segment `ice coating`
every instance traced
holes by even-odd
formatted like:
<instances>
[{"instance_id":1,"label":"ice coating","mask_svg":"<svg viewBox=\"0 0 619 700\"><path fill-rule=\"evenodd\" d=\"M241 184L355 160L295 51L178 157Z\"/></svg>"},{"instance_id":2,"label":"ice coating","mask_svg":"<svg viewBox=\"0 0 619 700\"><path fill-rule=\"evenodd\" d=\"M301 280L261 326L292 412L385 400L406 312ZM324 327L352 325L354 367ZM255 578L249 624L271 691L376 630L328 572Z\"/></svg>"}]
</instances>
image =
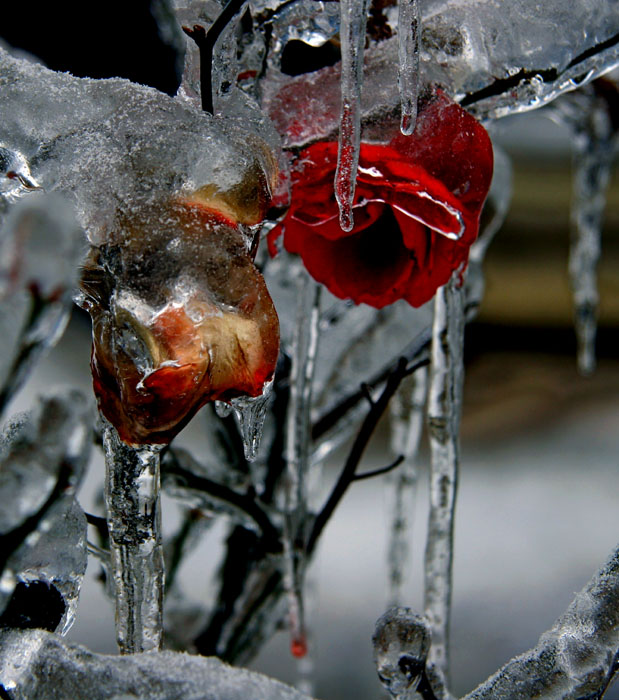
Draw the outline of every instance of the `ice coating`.
<instances>
[{"instance_id":1,"label":"ice coating","mask_svg":"<svg viewBox=\"0 0 619 700\"><path fill-rule=\"evenodd\" d=\"M609 80L601 78L586 89L558 100L553 112L557 118L565 122L573 133L573 192L571 210L572 235L570 249L569 268L574 304L574 322L578 345L578 368L583 375L592 374L595 367L595 342L597 327L597 312L599 300L597 280L597 265L601 250L601 237L606 201L606 192L611 173L617 130L617 124L612 112L611 103L617 93L617 85Z\"/></svg>"},{"instance_id":2,"label":"ice coating","mask_svg":"<svg viewBox=\"0 0 619 700\"><path fill-rule=\"evenodd\" d=\"M401 105L401 118L400 127L403 135L410 135L414 132L417 114L417 104L419 84L419 54L420 50L419 39L421 30L419 16L419 0L399 0L398 7L399 69L398 77Z\"/></svg>"},{"instance_id":3,"label":"ice coating","mask_svg":"<svg viewBox=\"0 0 619 700\"><path fill-rule=\"evenodd\" d=\"M15 631L0 631L0 682L10 700L52 700L75 697L76 692L90 700L117 700L128 698L136 700L311 700L309 697L282 683L255 672L231 667L216 658L207 658L169 651L153 654L146 653L122 657L92 653L83 646L65 643L60 637L38 630Z\"/></svg>"},{"instance_id":4,"label":"ice coating","mask_svg":"<svg viewBox=\"0 0 619 700\"><path fill-rule=\"evenodd\" d=\"M234 92L230 98L231 116L216 119L154 90L120 80L98 81L75 78L15 59L0 50L2 101L0 108L0 143L25 155L40 186L70 195L93 247L84 267L81 303L93 317L93 372L95 388L104 415L117 426L123 440L133 443L168 442L205 401L232 399L241 395L258 396L272 376L278 353L278 319L260 273L253 265L250 249L267 207L276 170L275 156L263 137L270 138L268 126L245 97Z\"/></svg>"},{"instance_id":5,"label":"ice coating","mask_svg":"<svg viewBox=\"0 0 619 700\"><path fill-rule=\"evenodd\" d=\"M489 0L468 0L456 3L445 0L420 1L420 84L440 84L451 97L462 103L480 119L496 118L536 108L608 71L619 63L619 18L612 0L592 4L587 0L579 0L568 7L559 0L544 3L542 13L538 2L530 0L506 5ZM276 124L286 147L304 146L316 140L332 140L339 130L341 65L337 65L291 78L270 70L261 82L263 106ZM364 88L361 100L361 116L364 133L379 141L390 116L399 114L400 98L398 87L399 39L395 36L378 43L371 43L365 51Z\"/></svg>"},{"instance_id":6,"label":"ice coating","mask_svg":"<svg viewBox=\"0 0 619 700\"><path fill-rule=\"evenodd\" d=\"M117 426L121 437L129 443L168 442L206 401L229 400L241 395L261 396L274 371L278 352L278 319L263 280L249 256L242 233L229 221L198 203L187 201L172 205L157 216L157 227L151 228L151 217L127 223L123 237L93 250L83 273L84 304L93 318L93 378L104 415Z\"/></svg>"},{"instance_id":7,"label":"ice coating","mask_svg":"<svg viewBox=\"0 0 619 700\"><path fill-rule=\"evenodd\" d=\"M542 634L536 646L511 660L461 700L511 700L515 697L535 697L541 700L576 700L582 698L602 698L616 676L619 645L619 608L616 603L619 592L619 550L615 550L608 560L577 595L567 609L547 632Z\"/></svg>"},{"instance_id":8,"label":"ice coating","mask_svg":"<svg viewBox=\"0 0 619 700\"><path fill-rule=\"evenodd\" d=\"M390 499L389 515L391 522L388 545L389 605L401 605L407 596L404 587L406 570L410 565L410 551L413 540L412 527L415 511L415 504L417 488L417 455L424 425L424 412L427 395L427 367L422 367L404 381L390 403L390 416L391 450L395 458L402 454L404 462L395 473L389 475L387 486Z\"/></svg>"},{"instance_id":9,"label":"ice coating","mask_svg":"<svg viewBox=\"0 0 619 700\"><path fill-rule=\"evenodd\" d=\"M424 583L424 612L430 623L433 640L430 659L444 675L448 677L449 661L449 630L452 583L454 517L459 465L459 428L462 405L464 309L464 289L456 271L450 281L438 290L435 298L431 363L428 396L427 414L431 453L430 494L430 507L425 556Z\"/></svg>"},{"instance_id":10,"label":"ice coating","mask_svg":"<svg viewBox=\"0 0 619 700\"><path fill-rule=\"evenodd\" d=\"M264 423L272 390L273 380L263 383L262 392L256 396L244 396L232 399L230 403L241 432L245 457L250 463L256 459L261 440Z\"/></svg>"},{"instance_id":11,"label":"ice coating","mask_svg":"<svg viewBox=\"0 0 619 700\"><path fill-rule=\"evenodd\" d=\"M105 496L116 607L116 632L119 649L122 655L160 649L162 636L162 612L164 577L163 553L161 535L160 482L159 450L152 445L135 449L123 443L112 425L105 423L103 439L106 465Z\"/></svg>"},{"instance_id":12,"label":"ice coating","mask_svg":"<svg viewBox=\"0 0 619 700\"><path fill-rule=\"evenodd\" d=\"M45 619L46 628L65 633L73 622L81 583L86 567L86 523L84 515L73 495L81 479L90 454L91 438L91 413L84 397L75 391L40 400L33 412L13 419L5 427L0 446L0 553L0 608L6 625L11 620L27 620L30 612L42 609L33 604L34 597L48 596L47 601L55 600L54 605L43 604L43 608L52 607ZM44 624L41 620L30 617L31 625Z\"/></svg>"},{"instance_id":13,"label":"ice coating","mask_svg":"<svg viewBox=\"0 0 619 700\"><path fill-rule=\"evenodd\" d=\"M374 658L379 678L384 687L395 700L413 700L419 685L425 675L425 667L431 644L431 637L427 620L414 612L409 608L395 607L389 609L377 622L373 638Z\"/></svg>"},{"instance_id":14,"label":"ice coating","mask_svg":"<svg viewBox=\"0 0 619 700\"><path fill-rule=\"evenodd\" d=\"M4 408L19 388L41 354L58 340L66 325L72 304L71 298L77 278L77 265L83 253L83 235L76 221L70 205L58 195L44 195L38 192L30 194L9 207L3 221L0 214L0 330L4 344L0 367L0 411ZM3 196L0 192L0 209Z\"/></svg>"},{"instance_id":15,"label":"ice coating","mask_svg":"<svg viewBox=\"0 0 619 700\"><path fill-rule=\"evenodd\" d=\"M286 463L287 475L285 499L286 519L284 527L284 584L288 601L288 615L291 638L291 652L296 657L304 657L307 652L307 645L304 614L304 580L307 558L304 548L306 526L308 514L308 477L311 440L311 415L312 389L319 338L319 329L321 289L301 267L296 269L297 294L296 325L291 347L292 362L290 375L291 389L286 421Z\"/></svg>"},{"instance_id":16,"label":"ice coating","mask_svg":"<svg viewBox=\"0 0 619 700\"><path fill-rule=\"evenodd\" d=\"M337 165L334 183L335 195L340 210L340 225L343 231L350 231L354 228L353 211L353 202L354 198L361 137L360 106L363 71L363 55L365 44L365 30L369 5L369 0L340 0L340 37L342 54L341 77L341 101L340 130Z\"/></svg>"}]
</instances>

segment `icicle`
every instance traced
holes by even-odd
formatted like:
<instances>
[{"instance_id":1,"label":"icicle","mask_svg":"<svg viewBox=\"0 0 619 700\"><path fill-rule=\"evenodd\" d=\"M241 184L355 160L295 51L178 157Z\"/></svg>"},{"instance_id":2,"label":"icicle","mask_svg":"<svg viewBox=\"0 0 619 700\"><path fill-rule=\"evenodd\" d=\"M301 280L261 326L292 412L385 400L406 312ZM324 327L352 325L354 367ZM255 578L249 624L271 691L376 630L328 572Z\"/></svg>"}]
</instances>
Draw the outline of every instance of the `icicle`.
<instances>
[{"instance_id":1,"label":"icicle","mask_svg":"<svg viewBox=\"0 0 619 700\"><path fill-rule=\"evenodd\" d=\"M494 159L494 171L491 187L484 208L484 214L491 214L476 240L470 248L466 279L466 317L467 321L477 315L485 290L485 282L483 264L487 250L492 240L503 224L507 215L511 202L512 196L513 172L510 158L501 148L493 143Z\"/></svg>"},{"instance_id":2,"label":"icicle","mask_svg":"<svg viewBox=\"0 0 619 700\"><path fill-rule=\"evenodd\" d=\"M405 381L390 403L391 419L391 448L394 455L403 455L406 459L396 472L389 475L388 487L392 494L390 499L391 527L388 551L389 591L389 605L400 605L403 600L403 587L405 576L405 568L408 564L410 544L412 540L412 527L417 487L417 470L415 462L423 428L423 421L427 392L427 368L421 368Z\"/></svg>"},{"instance_id":3,"label":"icicle","mask_svg":"<svg viewBox=\"0 0 619 700\"><path fill-rule=\"evenodd\" d=\"M160 649L162 630L162 606L164 582L164 568L161 535L159 446L130 447L121 441L115 429L104 420L104 444L106 467L106 485L105 492L116 605L116 630L118 646L122 655Z\"/></svg>"},{"instance_id":4,"label":"icicle","mask_svg":"<svg viewBox=\"0 0 619 700\"><path fill-rule=\"evenodd\" d=\"M336 198L339 206L341 228L345 231L351 231L354 225L353 208L360 144L360 97L363 74L363 56L365 40L365 30L369 5L369 0L340 0L340 34L342 59L341 66L341 97L342 101L338 159L334 185Z\"/></svg>"},{"instance_id":5,"label":"icicle","mask_svg":"<svg viewBox=\"0 0 619 700\"><path fill-rule=\"evenodd\" d=\"M600 254L602 225L606 200L606 192L611 170L613 157L612 130L606 103L598 98L591 103L589 112L581 122L574 124L575 131L573 159L573 197L571 211L572 233L569 261L569 266L575 313L575 328L578 345L578 366L582 374L591 374L595 368L595 342L597 321L598 295L596 269Z\"/></svg>"},{"instance_id":6,"label":"icicle","mask_svg":"<svg viewBox=\"0 0 619 700\"><path fill-rule=\"evenodd\" d=\"M304 530L307 513L306 479L309 462L311 431L310 411L315 360L318 346L320 301L321 287L312 280L304 269L300 267L298 276L299 291L295 331L292 348L292 360L290 376L290 397L287 415L286 448L287 474L286 497L286 521L284 530L285 584L288 599L291 636L291 652L299 659L307 654L307 644L304 620L302 590L305 567Z\"/></svg>"},{"instance_id":7,"label":"icicle","mask_svg":"<svg viewBox=\"0 0 619 700\"><path fill-rule=\"evenodd\" d=\"M250 462L255 460L262 436L265 417L272 390L273 380L264 385L262 394L257 397L242 397L230 400L230 404L237 420L242 435L245 458ZM225 412L220 407L216 407L218 415L225 417Z\"/></svg>"},{"instance_id":8,"label":"icicle","mask_svg":"<svg viewBox=\"0 0 619 700\"><path fill-rule=\"evenodd\" d=\"M462 397L463 364L462 360L464 323L463 310L464 289L460 282L461 271L456 270L449 282L438 290L435 297L430 380L427 412L431 451L430 508L425 557L425 614L431 623L433 640L430 659L448 678L448 646L453 550L453 526L459 462L459 443L458 436Z\"/></svg>"},{"instance_id":9,"label":"icicle","mask_svg":"<svg viewBox=\"0 0 619 700\"><path fill-rule=\"evenodd\" d=\"M420 20L418 0L399 0L398 15L399 67L398 77L401 103L401 132L405 135L411 135L416 127L418 91L419 84Z\"/></svg>"}]
</instances>

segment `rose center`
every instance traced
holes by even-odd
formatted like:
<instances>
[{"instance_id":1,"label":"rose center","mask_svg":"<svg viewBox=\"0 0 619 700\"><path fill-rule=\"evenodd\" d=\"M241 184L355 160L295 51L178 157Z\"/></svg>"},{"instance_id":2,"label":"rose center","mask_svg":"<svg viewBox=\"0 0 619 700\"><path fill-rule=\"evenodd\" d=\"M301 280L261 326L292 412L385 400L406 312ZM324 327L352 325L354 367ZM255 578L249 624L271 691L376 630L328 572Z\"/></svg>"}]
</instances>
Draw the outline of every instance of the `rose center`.
<instances>
[{"instance_id":1,"label":"rose center","mask_svg":"<svg viewBox=\"0 0 619 700\"><path fill-rule=\"evenodd\" d=\"M402 257L406 250L403 245L402 237L398 223L390 207L385 207L383 212L379 218L369 226L358 234L356 250L358 261L370 271L380 274L402 261Z\"/></svg>"}]
</instances>

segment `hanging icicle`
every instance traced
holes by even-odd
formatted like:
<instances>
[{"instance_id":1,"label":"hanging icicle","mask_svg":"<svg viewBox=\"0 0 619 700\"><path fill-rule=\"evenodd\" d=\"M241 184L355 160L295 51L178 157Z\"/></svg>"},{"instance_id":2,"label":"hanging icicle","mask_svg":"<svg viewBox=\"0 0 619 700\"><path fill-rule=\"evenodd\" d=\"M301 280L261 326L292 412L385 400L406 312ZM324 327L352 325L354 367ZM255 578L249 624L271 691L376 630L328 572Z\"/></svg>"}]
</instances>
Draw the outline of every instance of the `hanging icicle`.
<instances>
[{"instance_id":1,"label":"hanging icicle","mask_svg":"<svg viewBox=\"0 0 619 700\"><path fill-rule=\"evenodd\" d=\"M435 298L430 379L427 414L431 451L430 508L425 557L425 614L431 624L433 641L429 660L448 678L448 643L452 579L454 512L455 508L459 460L459 427L461 411L463 374L464 288L460 281L461 272L455 271L450 281L438 290Z\"/></svg>"},{"instance_id":2,"label":"hanging icicle","mask_svg":"<svg viewBox=\"0 0 619 700\"><path fill-rule=\"evenodd\" d=\"M601 233L606 202L606 192L614 155L616 126L613 122L612 105L616 99L617 87L612 81L602 78L579 90L561 97L554 104L550 116L567 125L572 132L573 154L573 187L571 211L571 240L569 262L569 271L574 303L574 319L578 348L578 366L581 373L586 375L592 373L595 368L595 343L597 328L598 294L596 269L601 247Z\"/></svg>"},{"instance_id":3,"label":"hanging icicle","mask_svg":"<svg viewBox=\"0 0 619 700\"><path fill-rule=\"evenodd\" d=\"M230 405L233 411L241 433L245 457L250 463L256 459L262 436L263 428L270 397L272 392L273 379L264 386L262 395L255 397L241 397L230 400ZM225 417L225 410L217 406L216 411L220 417Z\"/></svg>"},{"instance_id":4,"label":"hanging icicle","mask_svg":"<svg viewBox=\"0 0 619 700\"><path fill-rule=\"evenodd\" d=\"M116 626L117 642L122 655L160 649L162 633L162 607L164 584L164 567L161 534L160 490L160 446L130 447L121 441L114 427L104 420L104 445L106 468L106 483L105 494L116 605Z\"/></svg>"},{"instance_id":5,"label":"hanging icicle","mask_svg":"<svg viewBox=\"0 0 619 700\"><path fill-rule=\"evenodd\" d=\"M360 109L360 98L363 75L363 56L366 35L365 31L370 0L340 0L340 34L342 61L341 66L341 114L338 159L334 185L336 198L339 206L341 228L345 231L351 231L354 225L353 208L361 136Z\"/></svg>"},{"instance_id":6,"label":"hanging icicle","mask_svg":"<svg viewBox=\"0 0 619 700\"><path fill-rule=\"evenodd\" d=\"M427 389L427 368L422 367L404 381L399 390L390 403L391 421L391 449L394 456L403 455L405 459L397 471L389 475L387 487L391 494L389 511L391 519L388 550L389 592L388 606L398 606L404 602L405 595L404 591L405 571L409 563L413 521L417 488L417 470L416 459L423 428Z\"/></svg>"},{"instance_id":7,"label":"hanging icicle","mask_svg":"<svg viewBox=\"0 0 619 700\"><path fill-rule=\"evenodd\" d=\"M606 191L610 176L613 157L612 130L606 103L598 98L591 105L591 111L575 131L573 158L573 194L571 210L572 232L569 261L569 270L573 295L575 328L578 346L578 368L583 375L591 374L595 368L595 344L597 325L597 313L599 300L596 271L601 249L601 237L606 199Z\"/></svg>"},{"instance_id":8,"label":"hanging icicle","mask_svg":"<svg viewBox=\"0 0 619 700\"><path fill-rule=\"evenodd\" d=\"M310 414L312 387L319 332L319 316L321 287L314 282L303 268L298 269L299 290L296 325L292 348L292 360L290 378L290 397L287 416L287 439L286 450L287 472L286 499L286 519L284 535L285 574L284 579L288 599L291 636L291 651L295 657L305 657L307 650L307 644L304 617L303 594L303 580L305 568L304 531L307 514L306 480L309 463L311 421Z\"/></svg>"},{"instance_id":9,"label":"hanging icicle","mask_svg":"<svg viewBox=\"0 0 619 700\"><path fill-rule=\"evenodd\" d=\"M399 0L398 11L399 70L398 77L401 106L401 132L405 135L411 135L415 129L417 114L417 107L419 83L420 25L419 5L418 0Z\"/></svg>"}]
</instances>

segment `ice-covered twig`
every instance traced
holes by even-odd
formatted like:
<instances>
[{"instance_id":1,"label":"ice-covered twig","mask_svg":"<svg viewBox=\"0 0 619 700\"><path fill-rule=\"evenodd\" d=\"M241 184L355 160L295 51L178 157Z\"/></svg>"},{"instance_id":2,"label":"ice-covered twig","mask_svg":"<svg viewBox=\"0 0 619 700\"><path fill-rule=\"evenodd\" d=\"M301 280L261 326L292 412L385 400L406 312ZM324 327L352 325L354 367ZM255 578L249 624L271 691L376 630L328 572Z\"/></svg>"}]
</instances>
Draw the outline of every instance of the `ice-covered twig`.
<instances>
[{"instance_id":1,"label":"ice-covered twig","mask_svg":"<svg viewBox=\"0 0 619 700\"><path fill-rule=\"evenodd\" d=\"M162 469L164 480L171 479L180 487L200 493L205 493L242 511L253 521L262 533L263 543L267 551L274 552L281 551L279 533L272 523L267 513L259 504L253 495L242 494L223 484L218 483L208 478L194 473L183 467L176 457L175 450L171 448L166 452L163 462Z\"/></svg>"},{"instance_id":2,"label":"ice-covered twig","mask_svg":"<svg viewBox=\"0 0 619 700\"><path fill-rule=\"evenodd\" d=\"M551 629L543 634L534 648L510 661L492 676L461 700L508 700L533 697L543 700L597 700L602 698L619 669L619 547L603 566L577 595L566 611L556 622Z\"/></svg>"},{"instance_id":3,"label":"ice-covered twig","mask_svg":"<svg viewBox=\"0 0 619 700\"><path fill-rule=\"evenodd\" d=\"M159 455L158 446L131 447L122 442L113 426L106 423L104 430L104 444L106 467L106 485L105 492L116 605L116 631L119 650L125 654L159 649L161 645L164 571L161 531Z\"/></svg>"},{"instance_id":4,"label":"ice-covered twig","mask_svg":"<svg viewBox=\"0 0 619 700\"><path fill-rule=\"evenodd\" d=\"M208 30L197 24L190 28L183 25L182 30L197 44L200 54L200 82L202 109L210 114L214 112L212 77L213 73L213 58L215 45L218 39L227 26L242 9L247 0L229 0L215 21Z\"/></svg>"},{"instance_id":5,"label":"ice-covered twig","mask_svg":"<svg viewBox=\"0 0 619 700\"><path fill-rule=\"evenodd\" d=\"M306 656L307 648L304 616L303 583L306 564L306 554L305 550L307 513L307 473L309 465L311 434L310 412L312 395L312 386L319 335L319 326L321 287L313 281L302 267L298 274L298 298L296 323L291 353L290 390L286 431L286 457L287 467L284 539L284 580L288 601L292 653L298 657Z\"/></svg>"},{"instance_id":6,"label":"ice-covered twig","mask_svg":"<svg viewBox=\"0 0 619 700\"><path fill-rule=\"evenodd\" d=\"M403 467L388 483L391 499L391 505L389 509L391 524L388 548L389 589L390 605L401 605L404 595L403 587L405 566L408 562L410 549L412 545L412 524L414 513L417 484L417 470L416 459L424 423L424 413L427 395L427 368L422 368L401 385L390 406L391 448L393 454L402 454L404 461Z\"/></svg>"},{"instance_id":7,"label":"ice-covered twig","mask_svg":"<svg viewBox=\"0 0 619 700\"><path fill-rule=\"evenodd\" d=\"M58 636L39 630L0 630L0 697L16 700L53 700L57 698L87 698L91 700L106 700L119 698L182 700L310 700L309 697L280 682L258 673L231 667L216 658L205 658L169 651L133 655L129 657L95 654L84 647L65 642Z\"/></svg>"},{"instance_id":8,"label":"ice-covered twig","mask_svg":"<svg viewBox=\"0 0 619 700\"><path fill-rule=\"evenodd\" d=\"M430 509L425 557L425 579L424 602L425 614L431 623L433 642L429 658L446 677L448 673L448 645L452 579L454 516L459 464L459 433L463 371L463 342L464 316L463 312L464 290L457 270L449 282L438 290L435 299L435 314L433 328L432 359L427 412L431 451Z\"/></svg>"}]
</instances>

